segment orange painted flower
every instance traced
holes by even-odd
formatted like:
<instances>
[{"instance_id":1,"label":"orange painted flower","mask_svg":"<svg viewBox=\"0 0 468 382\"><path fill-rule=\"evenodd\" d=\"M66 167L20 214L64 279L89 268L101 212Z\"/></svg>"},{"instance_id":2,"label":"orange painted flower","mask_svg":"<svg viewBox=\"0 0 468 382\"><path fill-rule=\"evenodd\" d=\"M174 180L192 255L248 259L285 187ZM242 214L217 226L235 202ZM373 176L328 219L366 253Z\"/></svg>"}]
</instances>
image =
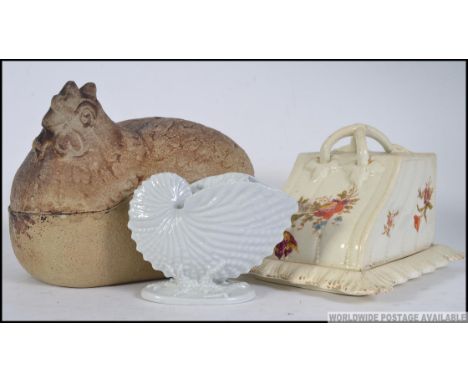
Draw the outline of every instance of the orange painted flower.
<instances>
[{"instance_id":1,"label":"orange painted flower","mask_svg":"<svg viewBox=\"0 0 468 382\"><path fill-rule=\"evenodd\" d=\"M335 225L343 222L343 213L350 213L353 207L358 201L358 191L356 185L352 185L350 188L339 193L334 197L323 196L312 201L307 198L301 197L298 202L299 206L299 212L291 216L292 227L299 230L303 228L306 223L311 222L314 231L320 234L323 228L330 222Z\"/></svg>"},{"instance_id":2,"label":"orange painted flower","mask_svg":"<svg viewBox=\"0 0 468 382\"><path fill-rule=\"evenodd\" d=\"M420 224L421 220L421 216L417 215L414 215L414 226L417 232L418 231L419 233Z\"/></svg>"},{"instance_id":3,"label":"orange painted flower","mask_svg":"<svg viewBox=\"0 0 468 382\"><path fill-rule=\"evenodd\" d=\"M320 206L320 209L314 212L313 215L317 217L320 217L326 220L328 220L334 215L341 212L344 208L348 201L344 200L333 199L331 202L326 204L322 206Z\"/></svg>"}]
</instances>

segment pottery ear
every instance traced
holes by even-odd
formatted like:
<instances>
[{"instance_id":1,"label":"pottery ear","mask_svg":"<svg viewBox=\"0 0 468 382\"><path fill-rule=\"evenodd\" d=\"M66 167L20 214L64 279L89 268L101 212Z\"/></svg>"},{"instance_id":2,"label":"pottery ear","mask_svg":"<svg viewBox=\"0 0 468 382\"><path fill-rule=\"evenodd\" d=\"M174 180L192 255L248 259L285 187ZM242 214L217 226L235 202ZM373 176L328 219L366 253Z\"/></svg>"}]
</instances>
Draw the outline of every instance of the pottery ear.
<instances>
[{"instance_id":1,"label":"pottery ear","mask_svg":"<svg viewBox=\"0 0 468 382\"><path fill-rule=\"evenodd\" d=\"M79 105L77 109L77 113L79 114L80 121L83 125L84 127L88 127L93 126L96 118L97 111L95 105L90 102L84 101Z\"/></svg>"},{"instance_id":2,"label":"pottery ear","mask_svg":"<svg viewBox=\"0 0 468 382\"><path fill-rule=\"evenodd\" d=\"M59 94L62 95L70 95L77 96L79 95L79 91L78 87L74 81L68 81L63 87L60 92Z\"/></svg>"},{"instance_id":3,"label":"pottery ear","mask_svg":"<svg viewBox=\"0 0 468 382\"><path fill-rule=\"evenodd\" d=\"M89 82L85 84L80 88L82 95L88 98L96 98L96 86L94 83L90 82Z\"/></svg>"}]
</instances>

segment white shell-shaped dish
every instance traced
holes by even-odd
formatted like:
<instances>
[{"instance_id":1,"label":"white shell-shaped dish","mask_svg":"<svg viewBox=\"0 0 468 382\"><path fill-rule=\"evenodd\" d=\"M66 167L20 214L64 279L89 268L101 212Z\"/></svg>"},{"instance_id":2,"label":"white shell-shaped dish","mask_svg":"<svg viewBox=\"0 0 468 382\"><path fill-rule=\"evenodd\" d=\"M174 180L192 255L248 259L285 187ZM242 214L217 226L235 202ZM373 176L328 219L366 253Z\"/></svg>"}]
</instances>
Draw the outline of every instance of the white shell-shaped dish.
<instances>
[{"instance_id":1,"label":"white shell-shaped dish","mask_svg":"<svg viewBox=\"0 0 468 382\"><path fill-rule=\"evenodd\" d=\"M174 289L174 285L170 283L170 291L163 292L187 298L199 299L214 293L218 298L223 296L220 286L227 280L248 272L252 267L260 264L265 257L271 255L272 249L281 240L284 229L290 225L290 217L297 209L297 202L282 191L263 185L247 174L231 173L205 178L191 185L178 175L171 173L160 173L152 176L138 187L130 203L129 218L129 227L138 250L156 269L160 270L168 277L173 277L179 287ZM151 300L161 302L161 298L151 298L145 297Z\"/></svg>"}]
</instances>

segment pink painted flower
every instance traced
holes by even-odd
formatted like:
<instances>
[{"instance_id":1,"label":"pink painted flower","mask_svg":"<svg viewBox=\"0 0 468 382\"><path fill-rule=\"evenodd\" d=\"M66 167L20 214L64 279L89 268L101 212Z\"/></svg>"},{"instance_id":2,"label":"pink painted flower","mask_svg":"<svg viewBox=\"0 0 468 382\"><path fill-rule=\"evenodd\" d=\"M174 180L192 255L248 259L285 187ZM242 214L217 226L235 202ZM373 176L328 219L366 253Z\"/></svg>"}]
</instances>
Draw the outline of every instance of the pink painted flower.
<instances>
[{"instance_id":1,"label":"pink painted flower","mask_svg":"<svg viewBox=\"0 0 468 382\"><path fill-rule=\"evenodd\" d=\"M426 184L426 186L423 192L423 201L425 205L426 205L430 204L432 196L433 190L429 185L430 184Z\"/></svg>"},{"instance_id":2,"label":"pink painted flower","mask_svg":"<svg viewBox=\"0 0 468 382\"><path fill-rule=\"evenodd\" d=\"M391 236L391 230L394 228L395 224L395 219L397 215L398 217L399 211L397 210L395 211L388 211L387 216L387 220L384 226L384 231L381 233L386 236L389 237Z\"/></svg>"}]
</instances>

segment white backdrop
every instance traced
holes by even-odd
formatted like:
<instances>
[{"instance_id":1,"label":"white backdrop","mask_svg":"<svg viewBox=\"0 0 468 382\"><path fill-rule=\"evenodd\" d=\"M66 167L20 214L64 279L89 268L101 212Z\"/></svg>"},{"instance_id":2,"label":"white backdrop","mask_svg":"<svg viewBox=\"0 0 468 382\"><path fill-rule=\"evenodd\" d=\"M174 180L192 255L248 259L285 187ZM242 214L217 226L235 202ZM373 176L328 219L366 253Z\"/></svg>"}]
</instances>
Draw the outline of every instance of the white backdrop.
<instances>
[{"instance_id":1,"label":"white backdrop","mask_svg":"<svg viewBox=\"0 0 468 382\"><path fill-rule=\"evenodd\" d=\"M318 151L323 140L336 129L355 122L367 123L381 129L392 141L415 151L438 153L437 240L465 250L465 88L465 67L463 62L317 62L10 62L4 63L3 82L3 199L2 216L5 225L12 177L31 147L32 140L41 130L40 121L50 105L50 98L58 92L67 80L74 80L79 86L91 80L97 84L99 99L108 115L115 121L148 116L168 116L189 119L217 129L230 136L247 151L261 180L277 186L283 185L298 153L306 151Z\"/></svg>"},{"instance_id":2,"label":"white backdrop","mask_svg":"<svg viewBox=\"0 0 468 382\"><path fill-rule=\"evenodd\" d=\"M109 116L116 121L147 116L172 116L196 121L217 129L230 136L248 152L260 180L278 186L283 186L299 152L318 151L323 140L336 129L355 122L364 122L379 128L394 142L418 152L430 151L438 154L437 232L436 241L465 252L465 70L462 62L9 62L4 65L3 80L3 235L7 237L7 207L12 178L31 146L32 141L41 129L40 123L50 104L51 97L58 92L67 80L74 80L80 86L89 81L97 83L98 97ZM465 263L457 262L444 269L398 287L387 295L361 299L262 283L251 278L247 280L254 286L257 296L254 302L226 309L157 307L136 297L144 283L131 284L93 289L70 289L46 285L31 278L17 262L8 239L3 241L3 266L4 312L7 319L67 320L71 319L170 320L260 320L326 320L328 311L436 311L460 311L465 309Z\"/></svg>"}]
</instances>

